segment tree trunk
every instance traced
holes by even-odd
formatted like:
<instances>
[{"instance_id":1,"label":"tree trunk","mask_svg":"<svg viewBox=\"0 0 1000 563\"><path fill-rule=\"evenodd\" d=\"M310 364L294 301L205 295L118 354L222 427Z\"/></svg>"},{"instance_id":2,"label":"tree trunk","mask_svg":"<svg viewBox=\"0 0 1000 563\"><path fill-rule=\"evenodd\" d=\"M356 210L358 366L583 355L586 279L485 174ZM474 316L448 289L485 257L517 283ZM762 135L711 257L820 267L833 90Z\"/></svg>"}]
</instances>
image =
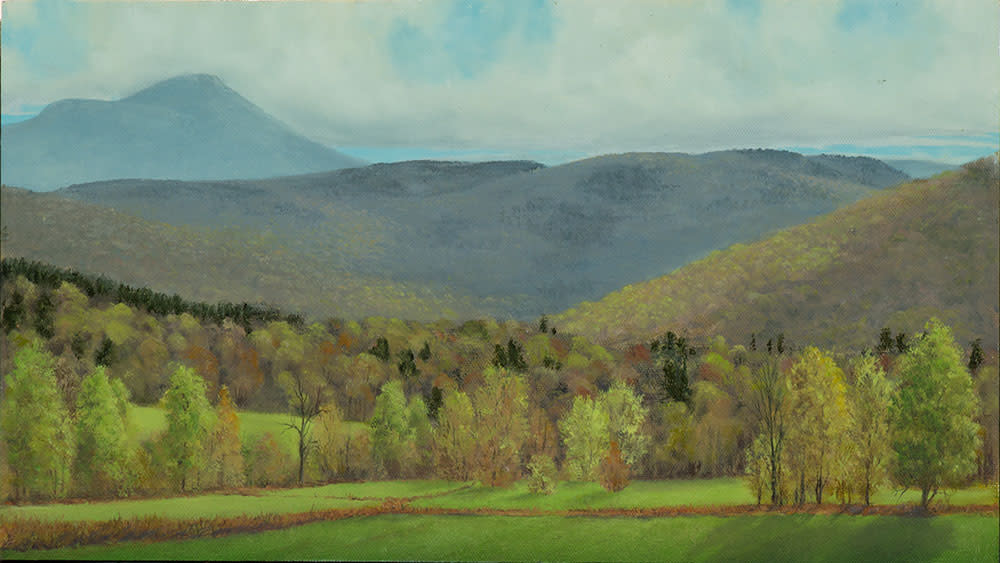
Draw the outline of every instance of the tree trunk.
<instances>
[{"instance_id":1,"label":"tree trunk","mask_svg":"<svg viewBox=\"0 0 1000 563\"><path fill-rule=\"evenodd\" d=\"M305 450L300 442L299 453L298 480L298 484L301 485L303 484L304 470L304 466Z\"/></svg>"},{"instance_id":2,"label":"tree trunk","mask_svg":"<svg viewBox=\"0 0 1000 563\"><path fill-rule=\"evenodd\" d=\"M929 488L924 486L921 490L921 507L926 509L928 505Z\"/></svg>"},{"instance_id":3,"label":"tree trunk","mask_svg":"<svg viewBox=\"0 0 1000 563\"><path fill-rule=\"evenodd\" d=\"M770 463L770 467L771 499L771 505L779 505L778 476L778 470L776 462L776 457L772 449Z\"/></svg>"}]
</instances>

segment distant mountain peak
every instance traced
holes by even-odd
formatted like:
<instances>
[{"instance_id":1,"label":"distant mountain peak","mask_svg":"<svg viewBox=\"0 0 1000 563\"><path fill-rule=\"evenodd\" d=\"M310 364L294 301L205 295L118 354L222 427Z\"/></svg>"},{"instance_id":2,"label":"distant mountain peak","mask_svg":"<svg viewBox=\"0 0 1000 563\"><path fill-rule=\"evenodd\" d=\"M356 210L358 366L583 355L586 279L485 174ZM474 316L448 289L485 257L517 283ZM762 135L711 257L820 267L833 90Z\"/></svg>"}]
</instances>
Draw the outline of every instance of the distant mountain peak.
<instances>
[{"instance_id":1,"label":"distant mountain peak","mask_svg":"<svg viewBox=\"0 0 1000 563\"><path fill-rule=\"evenodd\" d=\"M62 100L50 104L35 118L3 127L2 182L45 191L73 184L127 178L196 180L270 177L314 173L362 165L365 163L303 137L225 84L220 77L209 74L183 74L153 84L125 98L113 101L76 99Z\"/></svg>"},{"instance_id":2,"label":"distant mountain peak","mask_svg":"<svg viewBox=\"0 0 1000 563\"><path fill-rule=\"evenodd\" d=\"M151 105L174 108L189 108L193 106L208 106L218 110L222 108L249 111L264 115L264 111L231 88L217 76L208 74L186 74L173 77L151 85L121 100L123 103Z\"/></svg>"}]
</instances>

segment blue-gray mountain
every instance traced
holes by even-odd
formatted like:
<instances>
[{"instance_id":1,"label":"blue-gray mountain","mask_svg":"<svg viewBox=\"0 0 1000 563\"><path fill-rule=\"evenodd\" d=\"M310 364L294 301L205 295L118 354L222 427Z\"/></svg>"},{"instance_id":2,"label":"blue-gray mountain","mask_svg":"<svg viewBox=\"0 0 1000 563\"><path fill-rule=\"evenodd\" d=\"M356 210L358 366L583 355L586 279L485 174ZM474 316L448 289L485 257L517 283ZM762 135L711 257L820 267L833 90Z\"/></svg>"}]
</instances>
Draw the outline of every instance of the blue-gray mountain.
<instances>
[{"instance_id":1,"label":"blue-gray mountain","mask_svg":"<svg viewBox=\"0 0 1000 563\"><path fill-rule=\"evenodd\" d=\"M454 316L444 311L385 306L375 289L363 299L330 302L331 286L350 279L384 280L396 286L433 288L436 297L461 296L463 303L476 302L482 314L528 318L599 297L622 286L659 276L717 249L752 240L780 228L801 223L907 179L906 175L877 160L747 149L697 155L653 153L610 155L547 168L532 162L461 163L420 161L377 165L318 174L250 181L198 182L124 180L73 186L48 196L96 204L148 220L220 235L213 239L250 240L306 262L316 280L298 280L280 291L265 289L260 280L219 280L236 300L260 297L284 306L291 294L300 310L321 315L355 316L394 313L412 318ZM144 277L132 267L125 279L117 262L85 250L69 255L74 263L66 265L37 241L53 234L36 233L31 242L32 257L154 286L164 271ZM209 292L177 281L169 288L199 299ZM169 247L158 266L168 267Z\"/></svg>"},{"instance_id":2,"label":"blue-gray mountain","mask_svg":"<svg viewBox=\"0 0 1000 563\"><path fill-rule=\"evenodd\" d=\"M50 190L76 183L123 178L166 178L186 180L233 178L260 178L325 171L365 164L303 137L229 88L216 77L207 75L185 75L166 80L123 99L115 101L73 99L58 101L46 107L38 116L23 122L3 126L0 178L4 184L39 190Z\"/></svg>"}]
</instances>

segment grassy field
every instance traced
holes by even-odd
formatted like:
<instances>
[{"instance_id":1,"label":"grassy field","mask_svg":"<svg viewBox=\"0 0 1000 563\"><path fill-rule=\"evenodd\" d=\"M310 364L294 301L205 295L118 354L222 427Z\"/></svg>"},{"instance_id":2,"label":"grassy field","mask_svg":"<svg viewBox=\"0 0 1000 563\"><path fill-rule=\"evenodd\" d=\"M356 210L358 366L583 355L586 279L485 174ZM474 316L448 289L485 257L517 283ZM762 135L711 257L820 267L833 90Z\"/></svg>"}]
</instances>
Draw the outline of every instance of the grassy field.
<instances>
[{"instance_id":1,"label":"grassy field","mask_svg":"<svg viewBox=\"0 0 1000 563\"><path fill-rule=\"evenodd\" d=\"M146 559L230 559L475 560L544 560L623 561L642 560L729 561L996 561L998 552L998 518L990 516L956 515L930 518L785 515L718 517L709 516L641 519L629 518L451 516L387 515L319 523L249 535L155 543L132 543L24 553L0 552L3 558Z\"/></svg>"},{"instance_id":2,"label":"grassy field","mask_svg":"<svg viewBox=\"0 0 1000 563\"><path fill-rule=\"evenodd\" d=\"M258 490L248 494L211 494L175 498L126 500L72 504L53 504L29 506L0 506L0 521L24 516L49 520L104 520L152 515L179 518L306 512L314 509L347 508L376 504L387 498L426 497L413 499L412 506L454 509L494 508L499 509L536 509L544 511L614 508L647 508L671 506L716 506L753 504L755 500L743 482L736 478L701 480L635 481L620 493L609 493L596 483L561 482L554 493L548 496L529 492L524 480L508 488L492 488L474 484L434 480L380 481L338 484L278 490ZM976 486L941 495L934 501L939 505L995 504L993 489L985 486ZM910 491L901 496L892 491L882 491L872 500L877 504L916 503L920 492Z\"/></svg>"},{"instance_id":3,"label":"grassy field","mask_svg":"<svg viewBox=\"0 0 1000 563\"><path fill-rule=\"evenodd\" d=\"M253 442L262 435L268 432L272 433L290 456L294 456L296 452L296 434L283 425L291 420L287 414L279 413L267 413L247 411L239 411L241 426L241 438L244 444ZM166 429L166 414L164 410L157 407L133 405L131 411L130 440L135 444L150 438ZM346 422L346 427L353 432L359 432L366 429L367 425L361 422Z\"/></svg>"},{"instance_id":4,"label":"grassy field","mask_svg":"<svg viewBox=\"0 0 1000 563\"><path fill-rule=\"evenodd\" d=\"M351 508L375 504L388 497L408 497L442 493L461 488L465 484L443 481L392 481L384 482L349 483L281 490L260 490L253 496L234 494L216 494L158 499L127 500L73 504L53 504L30 506L0 506L0 521L16 518L37 518L47 520L105 520L155 515L171 518L189 519L203 517L293 513L332 508Z\"/></svg>"},{"instance_id":5,"label":"grassy field","mask_svg":"<svg viewBox=\"0 0 1000 563\"><path fill-rule=\"evenodd\" d=\"M559 510L607 508L646 508L670 506L706 506L755 504L756 500L742 479L736 478L717 478L717 479L653 481L634 481L625 490L610 494L597 483L581 482L562 482L557 485L556 492L549 496L531 493L524 480L508 488L495 488L476 486L446 495L414 501L413 505L418 507L522 509ZM996 504L993 489L986 486L976 486L939 494L934 503L959 505L980 504ZM879 491L873 498L873 504L890 504L919 503L920 491L910 490L901 495L896 490ZM826 500L833 503L838 502L832 496Z\"/></svg>"},{"instance_id":6,"label":"grassy field","mask_svg":"<svg viewBox=\"0 0 1000 563\"><path fill-rule=\"evenodd\" d=\"M477 508L561 510L575 509L650 507L689 505L697 506L751 504L756 501L742 480L735 478L704 480L636 481L619 493L610 493L596 483L586 482L562 482L557 485L555 493L548 496L529 492L526 481L521 481L508 488L494 488L477 486L447 495L414 501L413 506L452 508Z\"/></svg>"}]
</instances>

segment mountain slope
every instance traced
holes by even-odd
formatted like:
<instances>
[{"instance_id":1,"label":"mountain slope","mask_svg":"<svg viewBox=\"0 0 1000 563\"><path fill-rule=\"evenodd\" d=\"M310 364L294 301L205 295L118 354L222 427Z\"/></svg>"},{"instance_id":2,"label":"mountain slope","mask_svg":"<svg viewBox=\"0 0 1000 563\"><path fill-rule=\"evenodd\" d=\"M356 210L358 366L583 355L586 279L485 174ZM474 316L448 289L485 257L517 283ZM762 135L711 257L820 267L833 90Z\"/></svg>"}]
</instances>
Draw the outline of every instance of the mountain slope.
<instances>
[{"instance_id":1,"label":"mountain slope","mask_svg":"<svg viewBox=\"0 0 1000 563\"><path fill-rule=\"evenodd\" d=\"M185 75L168 79L121 100L107 101L72 99L59 101L49 105L38 116L23 122L6 125L2 128L2 179L4 184L40 190L49 190L75 183L121 178L169 178L178 179L257 178L330 170L360 165L364 163L301 136L229 88L216 77L207 75Z\"/></svg>"},{"instance_id":2,"label":"mountain slope","mask_svg":"<svg viewBox=\"0 0 1000 563\"><path fill-rule=\"evenodd\" d=\"M326 317L357 318L374 315L430 320L479 316L510 306L506 302L474 299L439 284L400 283L346 271L326 262L296 252L285 240L268 232L237 228L201 229L174 226L142 219L98 206L15 188L3 187L0 214L8 236L3 245L3 256L41 260L95 275L106 275L133 286L145 286L164 293L176 293L191 300L269 303L290 311L300 311L312 320Z\"/></svg>"},{"instance_id":3,"label":"mountain slope","mask_svg":"<svg viewBox=\"0 0 1000 563\"><path fill-rule=\"evenodd\" d=\"M872 159L824 156L808 157L789 152L754 150L693 155L652 153L603 156L549 168L530 162L469 163L413 162L375 165L319 174L251 181L193 182L127 180L79 185L56 192L59 196L99 204L151 220L202 228L234 225L269 233L309 260L361 275L404 283L443 285L485 301L503 298L513 306L501 313L527 318L565 308L584 299L594 299L625 284L663 274L709 252L826 213L907 178L904 174Z\"/></svg>"},{"instance_id":4,"label":"mountain slope","mask_svg":"<svg viewBox=\"0 0 1000 563\"><path fill-rule=\"evenodd\" d=\"M1000 317L1000 274L998 270L998 164L995 156L968 164L961 169L929 180L914 181L750 245L737 244L659 278L623 288L594 303L584 303L552 319L560 328L618 345L645 341L670 329L698 339L720 334L733 341L745 344L755 332L760 343L782 331L791 342L846 347L870 346L882 326L914 334L932 314L953 325L960 341L982 336L985 342L997 342Z\"/></svg>"}]
</instances>

